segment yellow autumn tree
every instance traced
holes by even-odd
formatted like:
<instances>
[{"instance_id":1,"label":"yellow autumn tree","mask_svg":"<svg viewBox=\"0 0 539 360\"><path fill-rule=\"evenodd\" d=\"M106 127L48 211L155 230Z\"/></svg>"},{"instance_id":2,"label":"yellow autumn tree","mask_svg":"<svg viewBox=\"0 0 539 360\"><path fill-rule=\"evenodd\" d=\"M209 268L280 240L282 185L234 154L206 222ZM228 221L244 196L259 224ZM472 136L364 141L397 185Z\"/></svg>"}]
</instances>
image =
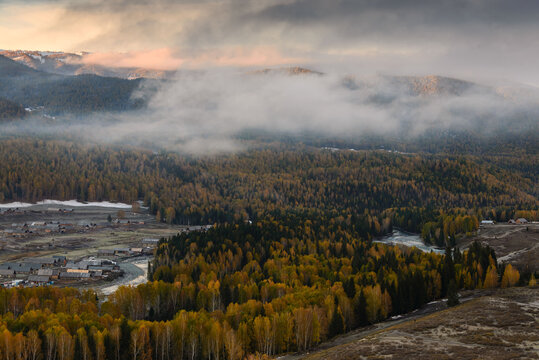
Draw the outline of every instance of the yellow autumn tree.
<instances>
[{"instance_id":1,"label":"yellow autumn tree","mask_svg":"<svg viewBox=\"0 0 539 360\"><path fill-rule=\"evenodd\" d=\"M518 270L513 268L511 264L508 264L505 269L501 284L502 287L510 287L514 286L518 283L520 276Z\"/></svg>"},{"instance_id":2,"label":"yellow autumn tree","mask_svg":"<svg viewBox=\"0 0 539 360\"><path fill-rule=\"evenodd\" d=\"M239 340L236 335L235 331L225 322L224 335L224 343L227 354L230 360L237 360L241 359L243 355L243 351L242 346Z\"/></svg>"},{"instance_id":3,"label":"yellow autumn tree","mask_svg":"<svg viewBox=\"0 0 539 360\"><path fill-rule=\"evenodd\" d=\"M533 287L536 286L536 280L534 274L532 274L529 281L528 285L529 287Z\"/></svg>"},{"instance_id":4,"label":"yellow autumn tree","mask_svg":"<svg viewBox=\"0 0 539 360\"><path fill-rule=\"evenodd\" d=\"M487 271L483 287L486 288L494 288L498 286L498 274L495 267L492 265L490 265L487 270Z\"/></svg>"},{"instance_id":5,"label":"yellow autumn tree","mask_svg":"<svg viewBox=\"0 0 539 360\"><path fill-rule=\"evenodd\" d=\"M377 321L379 313L382 309L382 295L380 285L377 284L375 287L368 286L364 288L366 300L366 305L367 319L371 324Z\"/></svg>"},{"instance_id":6,"label":"yellow autumn tree","mask_svg":"<svg viewBox=\"0 0 539 360\"><path fill-rule=\"evenodd\" d=\"M131 358L134 360L150 360L151 358L150 338L149 333L149 329L144 325L140 325L138 329L134 329L131 334Z\"/></svg>"}]
</instances>

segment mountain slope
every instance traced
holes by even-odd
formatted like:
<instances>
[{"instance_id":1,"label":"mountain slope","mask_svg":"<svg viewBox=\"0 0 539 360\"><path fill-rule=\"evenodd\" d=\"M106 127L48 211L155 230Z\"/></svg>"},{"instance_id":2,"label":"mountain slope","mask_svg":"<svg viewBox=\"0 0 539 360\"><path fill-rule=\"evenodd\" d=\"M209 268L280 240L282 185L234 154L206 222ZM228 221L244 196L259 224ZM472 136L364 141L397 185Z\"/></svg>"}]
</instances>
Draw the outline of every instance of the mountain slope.
<instances>
[{"instance_id":1,"label":"mountain slope","mask_svg":"<svg viewBox=\"0 0 539 360\"><path fill-rule=\"evenodd\" d=\"M34 51L20 50L3 50L0 54L16 62L37 70L54 74L65 75L75 75L88 74L106 77L116 77L124 79L135 79L140 78L159 79L170 78L175 72L169 71L136 67L112 67L89 63L86 57L90 54L85 52L75 53Z\"/></svg>"},{"instance_id":2,"label":"mountain slope","mask_svg":"<svg viewBox=\"0 0 539 360\"><path fill-rule=\"evenodd\" d=\"M0 54L0 77L4 78L5 77L11 77L28 76L35 75L38 73L35 70L12 60Z\"/></svg>"},{"instance_id":3,"label":"mountain slope","mask_svg":"<svg viewBox=\"0 0 539 360\"><path fill-rule=\"evenodd\" d=\"M385 358L396 359L535 359L537 354L533 344L537 344L538 334L536 323L539 319L539 309L537 305L538 287L530 288L521 287L496 290L486 296L472 300L456 307L430 315L410 320L346 343L320 351L313 351L309 354L285 357L284 359L304 359L309 360L338 359L345 360Z\"/></svg>"},{"instance_id":4,"label":"mountain slope","mask_svg":"<svg viewBox=\"0 0 539 360\"><path fill-rule=\"evenodd\" d=\"M389 93L412 96L460 96L469 91L487 91L494 94L494 89L472 82L458 79L435 75L419 76L401 76L386 75L379 76L374 79L358 79L353 76L348 76L343 79L343 85L351 90L355 90L369 88L378 88L381 93Z\"/></svg>"},{"instance_id":5,"label":"mountain slope","mask_svg":"<svg viewBox=\"0 0 539 360\"><path fill-rule=\"evenodd\" d=\"M65 113L85 113L93 111L120 111L138 108L142 105L141 101L132 99L133 92L139 87L141 79L130 80L92 75L69 76L47 73L35 70L0 55L0 96L16 103L22 104L27 107L43 106L48 113L54 114Z\"/></svg>"}]
</instances>

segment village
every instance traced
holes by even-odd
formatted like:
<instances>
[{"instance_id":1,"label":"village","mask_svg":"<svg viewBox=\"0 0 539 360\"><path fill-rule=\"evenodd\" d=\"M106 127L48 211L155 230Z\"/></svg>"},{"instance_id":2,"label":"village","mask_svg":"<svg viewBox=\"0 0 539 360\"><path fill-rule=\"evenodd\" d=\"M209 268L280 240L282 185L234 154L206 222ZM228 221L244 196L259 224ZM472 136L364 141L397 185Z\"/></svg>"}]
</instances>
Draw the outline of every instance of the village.
<instances>
[{"instance_id":1,"label":"village","mask_svg":"<svg viewBox=\"0 0 539 360\"><path fill-rule=\"evenodd\" d=\"M150 260L161 239L183 232L208 230L211 226L182 226L160 223L144 208L137 205L132 207L121 204L113 204L73 207L66 207L61 204L39 204L22 207L0 207L0 286L7 287L21 286L30 287L49 285L59 286L92 287L108 286L105 284L126 282L135 274L125 274L133 268L121 265L127 262L145 261Z\"/></svg>"},{"instance_id":2,"label":"village","mask_svg":"<svg viewBox=\"0 0 539 360\"><path fill-rule=\"evenodd\" d=\"M14 222L10 224L6 224L0 231L0 237L25 238L50 234L80 233L100 227L115 225L128 225L133 224L144 225L146 221L138 219L125 219L125 210L118 210L115 219L109 214L108 218L102 220L88 219L70 219L64 215L75 214L74 208L49 208L37 210L31 210L23 208L5 208L0 210L0 216L11 216L17 219L17 214L25 219L38 216L46 218L42 221Z\"/></svg>"},{"instance_id":3,"label":"village","mask_svg":"<svg viewBox=\"0 0 539 360\"><path fill-rule=\"evenodd\" d=\"M81 281L88 283L95 282L100 280L111 281L123 276L124 271L119 266L117 262L144 256L152 256L154 249L158 244L160 240L155 238L143 238L139 247L102 249L97 250L97 257L91 256L78 259L70 259L62 255L56 255L49 257L26 258L19 261L0 263L0 286L6 287L21 286L30 287L44 285L51 285L68 286Z\"/></svg>"},{"instance_id":4,"label":"village","mask_svg":"<svg viewBox=\"0 0 539 360\"><path fill-rule=\"evenodd\" d=\"M526 225L531 223L526 219L524 218L518 218L515 220L516 219L511 219L506 223L509 225ZM493 220L487 220L489 219L485 220L482 220L480 224L482 226L494 225L498 224L500 225L505 223L497 223ZM535 222L531 222L535 224L537 223Z\"/></svg>"}]
</instances>

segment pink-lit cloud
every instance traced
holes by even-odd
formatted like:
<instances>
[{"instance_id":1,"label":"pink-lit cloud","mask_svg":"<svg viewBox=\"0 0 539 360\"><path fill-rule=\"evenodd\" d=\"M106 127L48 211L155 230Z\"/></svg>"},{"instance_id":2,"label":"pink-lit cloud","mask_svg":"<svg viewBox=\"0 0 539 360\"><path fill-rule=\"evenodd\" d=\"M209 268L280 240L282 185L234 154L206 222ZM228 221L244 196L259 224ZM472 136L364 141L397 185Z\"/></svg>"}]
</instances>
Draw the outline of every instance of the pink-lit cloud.
<instances>
[{"instance_id":1,"label":"pink-lit cloud","mask_svg":"<svg viewBox=\"0 0 539 360\"><path fill-rule=\"evenodd\" d=\"M221 67L228 67L232 66L253 67L283 65L295 64L308 62L307 58L285 56L275 48L268 46L253 47L255 48L234 47L223 50L213 50L201 52L200 54L185 59L184 66L194 68L214 66Z\"/></svg>"},{"instance_id":2,"label":"pink-lit cloud","mask_svg":"<svg viewBox=\"0 0 539 360\"><path fill-rule=\"evenodd\" d=\"M174 70L178 68L182 65L183 61L182 59L174 55L173 51L167 48L144 51L118 52L100 52L88 54L81 58L81 62L87 64L92 64L101 65L109 67L115 67L128 68L132 67L165 70Z\"/></svg>"},{"instance_id":3,"label":"pink-lit cloud","mask_svg":"<svg viewBox=\"0 0 539 360\"><path fill-rule=\"evenodd\" d=\"M132 68L130 67L164 70L176 70L180 68L230 67L236 66L241 67L252 67L285 65L301 63L305 63L308 59L283 56L277 49L265 46L266 47L245 48L237 47L221 50L217 50L199 51L195 54L188 54L182 55L182 51L176 51L170 48L164 48L144 51L116 52L100 52L87 54L80 59L81 63L100 65L112 67Z\"/></svg>"}]
</instances>

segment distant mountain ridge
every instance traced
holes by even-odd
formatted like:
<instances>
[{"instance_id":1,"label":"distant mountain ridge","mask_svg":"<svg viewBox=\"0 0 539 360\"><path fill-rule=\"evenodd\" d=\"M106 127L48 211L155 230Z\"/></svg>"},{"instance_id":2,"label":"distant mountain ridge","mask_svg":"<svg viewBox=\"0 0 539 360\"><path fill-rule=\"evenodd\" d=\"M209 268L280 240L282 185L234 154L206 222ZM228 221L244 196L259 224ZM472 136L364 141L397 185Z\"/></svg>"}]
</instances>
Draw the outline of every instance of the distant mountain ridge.
<instances>
[{"instance_id":1,"label":"distant mountain ridge","mask_svg":"<svg viewBox=\"0 0 539 360\"><path fill-rule=\"evenodd\" d=\"M0 51L0 97L24 107L45 109L46 114L53 115L65 113L86 113L98 111L123 111L143 108L153 94L160 89L159 83L169 81L136 77L131 81L105 68L92 65L71 64L70 58L84 56L88 53L67 53L24 51ZM490 96L494 101L507 101L513 104L521 103L524 105L535 104L539 106L539 89L531 87L512 85L501 87L490 86L464 80L436 75L420 76L407 76L379 75L371 78L357 78L353 76L343 76L337 79L342 87L351 91L358 100L378 106L386 106L405 97L425 97L464 96L481 94ZM298 81L308 77L314 78L330 76L322 72L298 66L268 68L250 71L243 74L249 76L292 76ZM6 53L13 58L2 55Z\"/></svg>"},{"instance_id":2,"label":"distant mountain ridge","mask_svg":"<svg viewBox=\"0 0 539 360\"><path fill-rule=\"evenodd\" d=\"M22 50L0 50L0 54L12 60L36 70L61 75L79 75L88 74L106 77L115 77L132 80L140 78L161 79L173 77L174 72L161 70L138 67L109 67L97 64L88 63L84 58L91 54L87 52L74 53Z\"/></svg>"},{"instance_id":3,"label":"distant mountain ridge","mask_svg":"<svg viewBox=\"0 0 539 360\"><path fill-rule=\"evenodd\" d=\"M257 75L264 74L280 74L293 76L296 75L324 75L324 73L309 69L297 66L291 67L266 68L249 72L248 74L253 74Z\"/></svg>"},{"instance_id":4,"label":"distant mountain ridge","mask_svg":"<svg viewBox=\"0 0 539 360\"><path fill-rule=\"evenodd\" d=\"M28 75L37 73L35 70L23 64L14 61L4 56L0 55L0 76L17 76Z\"/></svg>"},{"instance_id":5,"label":"distant mountain ridge","mask_svg":"<svg viewBox=\"0 0 539 360\"><path fill-rule=\"evenodd\" d=\"M457 79L434 75L429 75L425 76L408 76L394 77L392 81L405 83L414 94L419 95L460 95L466 91L467 91L479 85L474 83Z\"/></svg>"},{"instance_id":6,"label":"distant mountain ridge","mask_svg":"<svg viewBox=\"0 0 539 360\"><path fill-rule=\"evenodd\" d=\"M469 90L476 88L486 89L487 87L468 81L447 77L437 75L415 76L396 76L385 75L375 78L379 82L386 82L400 89L403 93L407 93L411 95L428 95L432 96L437 95L460 95ZM308 76L312 75L321 76L327 75L322 72L298 66L288 67L267 68L250 72L247 74L262 75L268 75L277 74L293 76L302 75ZM362 79L358 79L353 76L345 76L342 82L344 86L352 90L367 86L375 86L376 84L372 82L368 82Z\"/></svg>"},{"instance_id":7,"label":"distant mountain ridge","mask_svg":"<svg viewBox=\"0 0 539 360\"><path fill-rule=\"evenodd\" d=\"M412 96L439 96L448 95L459 96L471 90L481 90L486 91L488 87L469 81L436 75L416 76L403 76L381 75L372 80L358 79L352 76L345 77L343 81L343 85L352 90L367 87L390 85L392 89L397 89L402 95L406 94Z\"/></svg>"},{"instance_id":8,"label":"distant mountain ridge","mask_svg":"<svg viewBox=\"0 0 539 360\"><path fill-rule=\"evenodd\" d=\"M39 71L0 55L0 97L25 107L43 107L48 114L75 113L85 113L97 111L120 111L134 109L143 106L143 100L132 96L134 91L138 89L142 79L130 80L112 77L103 77L91 74L72 76L55 74Z\"/></svg>"}]
</instances>

